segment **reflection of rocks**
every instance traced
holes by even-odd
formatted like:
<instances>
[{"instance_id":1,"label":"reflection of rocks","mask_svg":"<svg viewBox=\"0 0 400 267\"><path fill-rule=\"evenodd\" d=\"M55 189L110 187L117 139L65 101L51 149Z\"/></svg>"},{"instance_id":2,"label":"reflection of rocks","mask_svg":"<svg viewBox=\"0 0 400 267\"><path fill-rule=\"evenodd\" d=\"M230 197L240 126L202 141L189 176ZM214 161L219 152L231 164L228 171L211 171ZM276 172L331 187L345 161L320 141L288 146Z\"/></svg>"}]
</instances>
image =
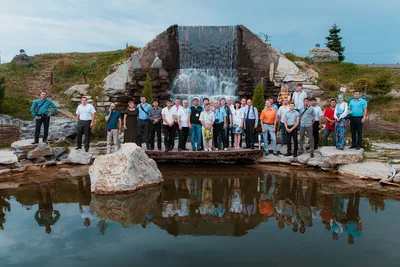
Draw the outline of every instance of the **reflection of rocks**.
<instances>
[{"instance_id":1,"label":"reflection of rocks","mask_svg":"<svg viewBox=\"0 0 400 267\"><path fill-rule=\"evenodd\" d=\"M95 159L94 163L90 168L90 173L92 185L92 192L99 194L112 194L126 192L132 192L141 188L159 184L163 182L162 176L154 160L148 158L144 150L133 143L128 143L122 145L120 150L114 153L100 156Z\"/></svg>"},{"instance_id":2,"label":"reflection of rocks","mask_svg":"<svg viewBox=\"0 0 400 267\"><path fill-rule=\"evenodd\" d=\"M104 196L93 196L91 203L91 209L96 213L98 217L118 222L127 227L142 223L148 214L154 216L161 213L157 204L157 200L160 195L162 189L161 185L156 187L150 188L136 192L137 193L126 195Z\"/></svg>"}]
</instances>

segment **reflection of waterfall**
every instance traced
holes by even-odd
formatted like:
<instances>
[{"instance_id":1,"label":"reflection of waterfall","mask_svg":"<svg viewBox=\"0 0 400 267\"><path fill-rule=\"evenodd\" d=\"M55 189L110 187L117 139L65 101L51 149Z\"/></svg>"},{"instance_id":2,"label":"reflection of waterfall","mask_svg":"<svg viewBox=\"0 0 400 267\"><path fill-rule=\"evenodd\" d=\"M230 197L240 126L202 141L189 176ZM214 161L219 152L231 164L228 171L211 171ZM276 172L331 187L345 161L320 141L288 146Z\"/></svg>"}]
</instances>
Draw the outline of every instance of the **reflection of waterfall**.
<instances>
[{"instance_id":1,"label":"reflection of waterfall","mask_svg":"<svg viewBox=\"0 0 400 267\"><path fill-rule=\"evenodd\" d=\"M185 99L190 99L195 96L202 98L204 97L215 98L231 96L237 95L237 89L238 77L236 67L237 46L236 27L232 26L224 27L179 27L180 70L172 86L171 97L179 97Z\"/></svg>"}]
</instances>

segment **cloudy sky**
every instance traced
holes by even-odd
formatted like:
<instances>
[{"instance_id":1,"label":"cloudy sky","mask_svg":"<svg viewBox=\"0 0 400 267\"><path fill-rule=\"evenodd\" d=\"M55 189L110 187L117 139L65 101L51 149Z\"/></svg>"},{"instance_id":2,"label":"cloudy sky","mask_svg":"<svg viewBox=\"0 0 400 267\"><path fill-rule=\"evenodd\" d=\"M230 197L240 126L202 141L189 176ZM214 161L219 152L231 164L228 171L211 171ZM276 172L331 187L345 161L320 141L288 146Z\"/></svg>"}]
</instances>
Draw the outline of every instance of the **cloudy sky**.
<instances>
[{"instance_id":1,"label":"cloudy sky","mask_svg":"<svg viewBox=\"0 0 400 267\"><path fill-rule=\"evenodd\" d=\"M116 0L109 1L89 0L84 1L74 0L55 1L51 0L17 0L0 0L0 49L3 61L8 62L23 47L29 55L41 53L78 51L83 52L115 50L123 48L127 42L141 47L170 25L232 25L243 24L255 33L262 32L272 36L272 45L283 52L292 52L305 57L310 47L318 43L324 45L328 30L334 22L342 28L343 43L346 48L345 54L347 61L359 63L400 63L400 0L339 0L333 1L309 0L296 0L276 1L254 0L243 1L233 0Z\"/></svg>"}]
</instances>

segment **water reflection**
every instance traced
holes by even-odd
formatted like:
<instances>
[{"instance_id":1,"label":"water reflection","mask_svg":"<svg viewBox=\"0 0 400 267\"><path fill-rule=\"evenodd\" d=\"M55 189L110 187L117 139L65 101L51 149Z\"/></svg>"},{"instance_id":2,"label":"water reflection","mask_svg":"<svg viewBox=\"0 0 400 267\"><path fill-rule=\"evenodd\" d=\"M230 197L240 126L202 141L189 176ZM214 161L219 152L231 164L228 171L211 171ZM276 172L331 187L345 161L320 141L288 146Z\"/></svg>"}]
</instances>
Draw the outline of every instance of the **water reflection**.
<instances>
[{"instance_id":1,"label":"water reflection","mask_svg":"<svg viewBox=\"0 0 400 267\"><path fill-rule=\"evenodd\" d=\"M138 192L132 195L106 196L95 196L90 194L90 180L88 176L77 179L50 182L44 185L29 185L14 189L0 191L0 229L7 231L6 218L11 211L10 199L15 199L29 210L31 206L35 212L34 219L39 227L43 227L45 233L51 234L53 226L63 219L62 215L63 209L54 206L55 203L68 203L75 206L76 216L80 216L83 227L89 227L94 221L100 235L106 235L109 222L117 222L127 228L139 225L144 228L154 224L174 236L182 235L203 236L207 235L224 236L242 236L262 224L272 224L276 231L289 231L297 235L306 235L311 228L316 227L323 229L323 233L334 240L347 239L347 244L354 244L356 240L362 237L363 229L360 211L360 193L341 193L333 187L326 186L311 179L298 179L294 177L278 177L275 173L258 172L250 178L240 172L234 174L230 173L228 178L198 178L168 179L163 185ZM385 209L384 202L380 196L374 194L369 201L372 208L376 211Z\"/></svg>"}]
</instances>

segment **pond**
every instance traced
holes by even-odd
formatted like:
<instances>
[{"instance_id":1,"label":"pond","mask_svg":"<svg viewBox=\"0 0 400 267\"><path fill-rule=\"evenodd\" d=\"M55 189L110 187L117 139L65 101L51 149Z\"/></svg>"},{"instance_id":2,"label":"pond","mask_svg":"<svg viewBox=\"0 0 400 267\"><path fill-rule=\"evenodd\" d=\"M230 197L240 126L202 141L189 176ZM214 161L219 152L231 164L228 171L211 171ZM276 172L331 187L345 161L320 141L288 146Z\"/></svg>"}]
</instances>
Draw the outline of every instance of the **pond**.
<instances>
[{"instance_id":1,"label":"pond","mask_svg":"<svg viewBox=\"0 0 400 267\"><path fill-rule=\"evenodd\" d=\"M88 177L57 179L43 183L27 183L15 188L0 190L0 266L231 266L259 266L263 265L286 266L399 266L400 227L399 218L400 202L389 197L357 188L339 181L334 177L319 173L303 175L296 171L270 169L266 167L236 166L212 167L179 165L171 167L164 166L161 170L166 180L164 185L141 191L131 195L111 196L95 196L90 194Z\"/></svg>"}]
</instances>

